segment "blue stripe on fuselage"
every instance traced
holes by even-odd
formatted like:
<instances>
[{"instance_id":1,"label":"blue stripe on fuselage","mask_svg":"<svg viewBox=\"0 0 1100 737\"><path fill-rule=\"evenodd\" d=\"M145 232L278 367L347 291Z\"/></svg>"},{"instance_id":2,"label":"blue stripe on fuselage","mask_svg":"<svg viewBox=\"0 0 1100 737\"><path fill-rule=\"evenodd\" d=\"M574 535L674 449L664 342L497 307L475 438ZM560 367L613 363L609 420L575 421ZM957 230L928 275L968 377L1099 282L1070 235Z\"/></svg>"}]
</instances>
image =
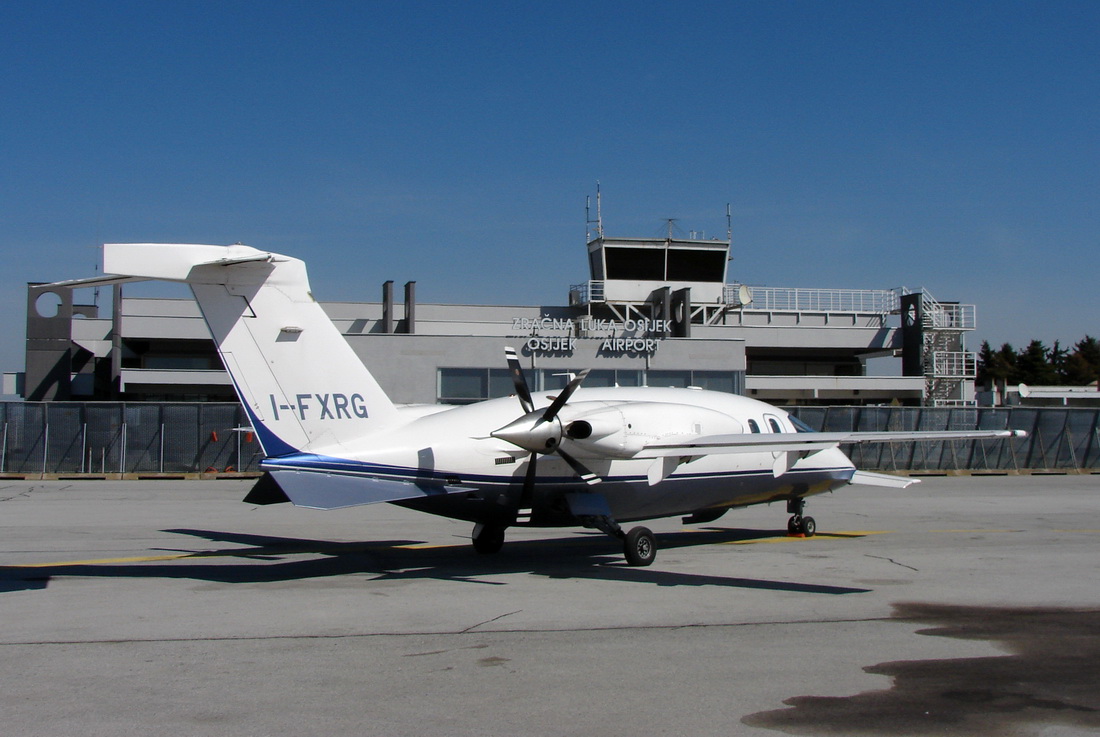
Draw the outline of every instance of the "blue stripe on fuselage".
<instances>
[{"instance_id":1,"label":"blue stripe on fuselage","mask_svg":"<svg viewBox=\"0 0 1100 737\"><path fill-rule=\"evenodd\" d=\"M510 475L458 474L415 468L377 464L306 453L295 453L285 456L266 459L260 463L263 470L295 470L307 472L374 477L393 478L410 481L434 481L452 484L457 479L464 484L502 485L506 486L522 483L522 475ZM718 480L724 478L745 478L772 474L771 469L755 469L751 470L690 474L677 474L669 479L676 481ZM841 472L854 472L854 468L843 466L791 469L783 477L797 478L805 476ZM539 477L538 484L572 485L588 486L577 477L571 476ZM617 483L627 483L648 482L647 475L638 475L601 477L604 482Z\"/></svg>"}]
</instances>

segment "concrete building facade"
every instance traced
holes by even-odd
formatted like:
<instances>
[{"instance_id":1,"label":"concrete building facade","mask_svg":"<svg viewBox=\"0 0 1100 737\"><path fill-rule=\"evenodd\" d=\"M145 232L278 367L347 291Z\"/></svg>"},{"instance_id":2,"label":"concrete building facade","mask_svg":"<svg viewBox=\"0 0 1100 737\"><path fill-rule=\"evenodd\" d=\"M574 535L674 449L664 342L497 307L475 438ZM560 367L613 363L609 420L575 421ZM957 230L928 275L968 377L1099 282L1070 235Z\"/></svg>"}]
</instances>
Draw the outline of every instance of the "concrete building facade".
<instances>
[{"instance_id":1,"label":"concrete building facade","mask_svg":"<svg viewBox=\"0 0 1100 737\"><path fill-rule=\"evenodd\" d=\"M571 373L591 368L586 385L644 385L691 386L740 393L778 404L901 404L968 405L974 402L975 355L964 350L963 337L974 325L974 305L936 302L925 290L845 290L749 286L727 279L730 241L681 238L645 239L609 238L599 234L588 242L589 280L568 287L568 299L561 306L417 304L414 281L405 285L403 300L395 299L393 282L384 283L380 302L322 302L325 310L392 399L401 403L468 402L512 392L503 356L505 345L517 348L536 389L562 387ZM28 286L26 399L115 399L133 401L216 401L234 398L233 389L193 300L128 297L116 285L109 312L80 301L81 292L47 285ZM886 357L900 359L901 375L874 375L867 362Z\"/></svg>"}]
</instances>

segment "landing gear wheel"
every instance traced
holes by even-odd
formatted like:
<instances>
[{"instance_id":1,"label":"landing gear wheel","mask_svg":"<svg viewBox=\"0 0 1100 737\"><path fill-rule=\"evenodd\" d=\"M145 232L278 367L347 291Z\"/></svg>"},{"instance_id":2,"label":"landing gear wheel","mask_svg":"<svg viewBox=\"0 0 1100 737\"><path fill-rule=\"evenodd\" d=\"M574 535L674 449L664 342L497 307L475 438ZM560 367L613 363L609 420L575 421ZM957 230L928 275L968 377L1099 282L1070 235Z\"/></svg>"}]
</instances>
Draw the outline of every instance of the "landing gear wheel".
<instances>
[{"instance_id":1,"label":"landing gear wheel","mask_svg":"<svg viewBox=\"0 0 1100 737\"><path fill-rule=\"evenodd\" d=\"M807 516L801 518L800 531L806 537L813 537L816 531L816 525L815 521L812 517Z\"/></svg>"},{"instance_id":2,"label":"landing gear wheel","mask_svg":"<svg viewBox=\"0 0 1100 737\"><path fill-rule=\"evenodd\" d=\"M473 529L472 539L473 545L476 551L480 554L493 554L499 552L503 545L505 538L505 528L500 525L480 523Z\"/></svg>"},{"instance_id":3,"label":"landing gear wheel","mask_svg":"<svg viewBox=\"0 0 1100 737\"><path fill-rule=\"evenodd\" d=\"M655 560L656 552L656 545L653 533L647 527L635 527L626 534L624 541L624 553L629 566L648 566Z\"/></svg>"},{"instance_id":4,"label":"landing gear wheel","mask_svg":"<svg viewBox=\"0 0 1100 737\"><path fill-rule=\"evenodd\" d=\"M802 534L801 523L802 525L802 519L801 515L794 515L789 519L787 529L789 535L795 535Z\"/></svg>"}]
</instances>

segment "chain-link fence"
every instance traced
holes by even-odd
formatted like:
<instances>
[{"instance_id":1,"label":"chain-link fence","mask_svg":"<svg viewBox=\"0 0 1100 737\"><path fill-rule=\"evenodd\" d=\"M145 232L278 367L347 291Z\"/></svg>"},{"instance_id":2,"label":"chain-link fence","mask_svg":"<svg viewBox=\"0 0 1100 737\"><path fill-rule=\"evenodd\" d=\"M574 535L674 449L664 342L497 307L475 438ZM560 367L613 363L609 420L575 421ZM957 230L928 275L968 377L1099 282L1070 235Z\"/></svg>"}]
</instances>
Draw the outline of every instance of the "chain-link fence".
<instances>
[{"instance_id":1,"label":"chain-link fence","mask_svg":"<svg viewBox=\"0 0 1100 737\"><path fill-rule=\"evenodd\" d=\"M788 410L817 431L951 430L993 430L1020 429L1028 432L1028 437L1003 440L980 440L874 444L842 447L858 467L867 470L900 471L1023 471L1100 469L1100 410L1089 408L931 408L909 407L792 407Z\"/></svg>"},{"instance_id":2,"label":"chain-link fence","mask_svg":"<svg viewBox=\"0 0 1100 737\"><path fill-rule=\"evenodd\" d=\"M235 403L0 402L0 474L164 474L257 472L263 454L241 406ZM866 470L903 471L969 471L1100 470L1100 410L1066 408L793 407L789 410L816 431L1026 429L1028 438L844 446L856 466Z\"/></svg>"},{"instance_id":3,"label":"chain-link fence","mask_svg":"<svg viewBox=\"0 0 1100 737\"><path fill-rule=\"evenodd\" d=\"M0 406L0 474L57 474L228 473L259 470L262 452L242 407L234 403L2 402Z\"/></svg>"}]
</instances>

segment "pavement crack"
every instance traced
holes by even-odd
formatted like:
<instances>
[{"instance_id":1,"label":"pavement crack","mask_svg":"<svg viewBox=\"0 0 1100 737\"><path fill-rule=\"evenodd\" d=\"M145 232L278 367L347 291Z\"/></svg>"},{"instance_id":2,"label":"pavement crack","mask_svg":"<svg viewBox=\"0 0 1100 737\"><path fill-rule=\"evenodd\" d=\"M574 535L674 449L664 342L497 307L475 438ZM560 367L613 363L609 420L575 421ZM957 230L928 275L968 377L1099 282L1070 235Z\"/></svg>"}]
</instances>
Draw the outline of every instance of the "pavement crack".
<instances>
[{"instance_id":1,"label":"pavement crack","mask_svg":"<svg viewBox=\"0 0 1100 737\"><path fill-rule=\"evenodd\" d=\"M29 498L33 493L39 490L39 488L34 486L30 486L18 493L8 496L0 497L0 503L21 499ZM10 487L4 487L0 488L0 494L10 489L18 489L18 486L14 486Z\"/></svg>"},{"instance_id":2,"label":"pavement crack","mask_svg":"<svg viewBox=\"0 0 1100 737\"><path fill-rule=\"evenodd\" d=\"M464 634L483 626L513 615L521 612L524 610L516 610L516 611L505 613L470 626L460 631L460 634Z\"/></svg>"},{"instance_id":3,"label":"pavement crack","mask_svg":"<svg viewBox=\"0 0 1100 737\"><path fill-rule=\"evenodd\" d=\"M911 570L915 572L919 572L919 569L899 562L889 557L866 554L865 553L865 557L875 558L876 559L885 560L895 565Z\"/></svg>"}]
</instances>

